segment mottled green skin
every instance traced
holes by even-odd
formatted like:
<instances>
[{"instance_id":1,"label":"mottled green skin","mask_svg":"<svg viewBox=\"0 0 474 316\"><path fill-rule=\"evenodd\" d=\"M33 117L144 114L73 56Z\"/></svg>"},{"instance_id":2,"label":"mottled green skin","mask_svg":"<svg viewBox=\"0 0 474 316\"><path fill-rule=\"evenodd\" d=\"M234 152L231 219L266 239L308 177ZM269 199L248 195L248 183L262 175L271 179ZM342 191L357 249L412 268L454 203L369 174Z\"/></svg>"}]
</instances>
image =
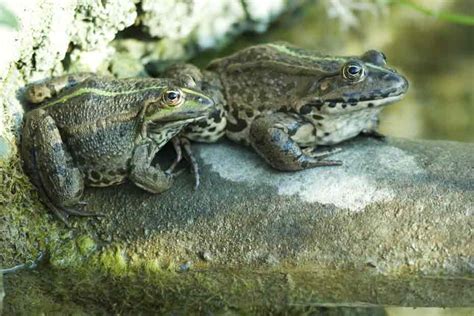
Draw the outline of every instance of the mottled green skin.
<instances>
[{"instance_id":1,"label":"mottled green skin","mask_svg":"<svg viewBox=\"0 0 474 316\"><path fill-rule=\"evenodd\" d=\"M119 79L93 77L76 79L69 77L63 77L71 81L57 95L26 114L22 137L22 154L26 170L39 190L44 201L64 220L64 213L82 215L71 208L80 202L84 186L106 186L120 183L128 178L141 188L154 193L162 192L170 187L173 176L166 174L157 166L150 166L155 154L186 125L208 115L213 106L212 100L196 90L177 86L175 81L164 79ZM163 103L163 93L177 89L181 90L184 100L180 106L170 107ZM42 100L34 96L50 95L48 84L28 88L28 96L30 100Z\"/></svg>"},{"instance_id":2,"label":"mottled green skin","mask_svg":"<svg viewBox=\"0 0 474 316\"><path fill-rule=\"evenodd\" d=\"M223 109L218 125L212 117L207 120L207 126L202 123L188 126L186 136L196 141L213 141L225 133L231 140L250 145L275 168L283 170L297 170L326 164L316 156L326 154L313 151L319 145L333 145L356 136L361 133L375 133L378 123L378 115L383 106L399 99L405 94L408 84L405 78L386 66L385 57L381 52L369 51L361 56L339 57L325 56L312 51L294 47L283 43L272 43L249 47L230 56L215 60L198 76L196 70L190 71L191 66L173 67L167 74L178 78L188 74L194 77L196 81L202 80L202 89L209 95L222 95L223 101L214 97L215 102ZM343 68L350 62L359 64L364 69L364 76L358 81L352 81L343 76ZM330 165L338 162L324 161ZM210 79L217 83L209 84Z\"/></svg>"}]
</instances>

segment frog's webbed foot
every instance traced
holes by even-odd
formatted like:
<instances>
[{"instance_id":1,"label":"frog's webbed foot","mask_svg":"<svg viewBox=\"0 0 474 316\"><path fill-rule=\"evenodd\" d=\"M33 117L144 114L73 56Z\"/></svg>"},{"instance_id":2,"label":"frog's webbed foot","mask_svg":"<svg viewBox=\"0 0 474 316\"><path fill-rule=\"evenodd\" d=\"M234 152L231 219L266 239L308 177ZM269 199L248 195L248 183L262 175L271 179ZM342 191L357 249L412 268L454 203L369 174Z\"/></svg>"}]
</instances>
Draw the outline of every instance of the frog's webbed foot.
<instances>
[{"instance_id":1,"label":"frog's webbed foot","mask_svg":"<svg viewBox=\"0 0 474 316\"><path fill-rule=\"evenodd\" d=\"M70 227L69 216L91 217L100 217L105 215L101 213L97 213L89 212L73 207L60 206L53 203L47 195L42 188L38 188L43 201L49 209L53 212L55 216L59 219L68 227ZM81 201L76 204L83 206L88 203L84 201Z\"/></svg>"},{"instance_id":2,"label":"frog's webbed foot","mask_svg":"<svg viewBox=\"0 0 474 316\"><path fill-rule=\"evenodd\" d=\"M172 164L164 173L171 174L182 159L183 158L182 151L183 148L184 152L184 158L191 164L192 172L194 176L195 180L195 190L199 187L200 182L199 171L199 166L195 157L192 151L191 143L188 139L184 137L177 136L172 139L172 143L177 155L176 158Z\"/></svg>"},{"instance_id":3,"label":"frog's webbed foot","mask_svg":"<svg viewBox=\"0 0 474 316\"><path fill-rule=\"evenodd\" d=\"M249 137L251 145L257 152L261 156L273 167L280 170L287 171L301 170L314 167L323 166L334 166L341 165L343 162L336 160L322 160L321 157L324 157L334 152L321 152L309 153L309 150L302 150L296 141L292 139L290 135L295 135L299 128L303 125L308 123L293 116L283 113L274 113L274 114L263 116L254 120L250 128L250 133Z\"/></svg>"},{"instance_id":4,"label":"frog's webbed foot","mask_svg":"<svg viewBox=\"0 0 474 316\"><path fill-rule=\"evenodd\" d=\"M386 140L386 136L382 134L375 130L364 130L359 134L363 136L372 138L379 141L384 141Z\"/></svg>"}]
</instances>

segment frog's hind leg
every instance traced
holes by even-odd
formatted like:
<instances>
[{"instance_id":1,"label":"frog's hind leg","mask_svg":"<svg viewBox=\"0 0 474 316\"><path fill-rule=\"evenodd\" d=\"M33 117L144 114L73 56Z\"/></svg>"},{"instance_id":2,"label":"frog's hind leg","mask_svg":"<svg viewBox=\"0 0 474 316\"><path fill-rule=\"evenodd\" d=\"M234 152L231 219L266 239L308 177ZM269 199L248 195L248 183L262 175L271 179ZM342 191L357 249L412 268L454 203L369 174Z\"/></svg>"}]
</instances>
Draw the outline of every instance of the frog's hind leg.
<instances>
[{"instance_id":1,"label":"frog's hind leg","mask_svg":"<svg viewBox=\"0 0 474 316\"><path fill-rule=\"evenodd\" d=\"M275 113L268 115L262 116L254 120L251 125L249 137L252 147L272 166L277 169L285 171L301 170L319 166L333 166L343 164L339 161L333 160L321 160L320 154L310 155L307 150L303 150L295 139L298 133L302 133L303 129L313 128L306 122L295 116L283 113ZM322 153L323 157L329 154Z\"/></svg>"},{"instance_id":2,"label":"frog's hind leg","mask_svg":"<svg viewBox=\"0 0 474 316\"><path fill-rule=\"evenodd\" d=\"M53 119L42 109L38 109L33 112L29 113L28 118L26 123L28 127L25 137L33 137L32 144L25 146L23 151L26 152L24 156L28 171L39 191L40 195L45 203L61 220L67 224L67 219L68 215L87 216L97 215L79 210L74 208L80 201L84 187L83 176L78 168L73 165L72 158L67 150Z\"/></svg>"}]
</instances>

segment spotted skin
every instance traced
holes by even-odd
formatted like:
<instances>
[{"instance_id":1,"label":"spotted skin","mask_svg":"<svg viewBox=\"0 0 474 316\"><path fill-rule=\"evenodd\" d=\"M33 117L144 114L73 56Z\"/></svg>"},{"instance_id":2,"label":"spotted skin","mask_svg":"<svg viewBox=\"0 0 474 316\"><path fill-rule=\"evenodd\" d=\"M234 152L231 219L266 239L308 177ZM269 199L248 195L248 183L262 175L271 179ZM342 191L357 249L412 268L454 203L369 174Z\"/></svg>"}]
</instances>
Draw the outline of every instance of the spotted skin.
<instances>
[{"instance_id":1,"label":"spotted skin","mask_svg":"<svg viewBox=\"0 0 474 316\"><path fill-rule=\"evenodd\" d=\"M373 49L360 56L334 57L299 48L283 43L271 43L249 47L230 56L215 60L203 72L191 65L181 65L174 68L170 73L175 78L191 76L204 87L211 77L214 84L208 85L207 94L223 96L214 100L224 111L227 122L225 126L225 135L233 141L251 146L274 168L282 170L299 170L319 165L307 162L314 158L306 153L317 151L319 145L335 145L362 133L367 134L373 133L377 127L379 114L383 107L400 99L407 91L408 83L404 77L386 66L385 55ZM197 127L195 123L188 126L183 135L193 140L203 141L207 138L214 140L222 137L222 125L214 130L209 129L216 126L215 121L209 120ZM290 160L287 156L289 151L293 155Z\"/></svg>"}]
</instances>

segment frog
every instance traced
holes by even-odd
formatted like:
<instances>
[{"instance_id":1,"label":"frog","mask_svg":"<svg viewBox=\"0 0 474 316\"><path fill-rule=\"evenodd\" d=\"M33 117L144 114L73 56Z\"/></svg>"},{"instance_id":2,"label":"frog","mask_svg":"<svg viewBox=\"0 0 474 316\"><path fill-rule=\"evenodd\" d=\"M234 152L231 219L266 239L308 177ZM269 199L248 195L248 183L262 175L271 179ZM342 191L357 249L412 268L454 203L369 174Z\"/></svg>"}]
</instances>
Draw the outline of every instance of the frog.
<instances>
[{"instance_id":1,"label":"frog","mask_svg":"<svg viewBox=\"0 0 474 316\"><path fill-rule=\"evenodd\" d=\"M128 179L141 189L156 194L164 192L170 188L177 173L162 170L158 164L152 164L153 160L162 147L183 129L186 125L208 117L214 106L213 100L196 87L192 80L186 83L170 78L136 78L118 79L111 77L87 74L77 74L58 77L30 85L26 89L26 100L36 107L24 114L24 124L22 130L20 148L25 170L38 190L41 199L67 226L70 215L85 216L101 215L84 210L82 198L85 187L102 187L120 184Z\"/></svg>"},{"instance_id":2,"label":"frog","mask_svg":"<svg viewBox=\"0 0 474 316\"><path fill-rule=\"evenodd\" d=\"M369 50L359 56L334 56L320 53L283 42L273 42L248 47L229 56L213 60L202 70L191 64L176 64L165 71L165 76L173 78L191 77L205 93L212 97L216 106L206 119L187 126L179 136L193 141L212 143L225 136L231 140L251 147L273 168L283 171L293 171L322 166L335 166L343 164L338 160L328 160L328 156L341 150L334 146L362 134L382 139L383 135L377 132L380 113L384 107L399 100L406 94L409 85L406 78L387 65L386 55L377 50Z\"/></svg>"}]
</instances>

